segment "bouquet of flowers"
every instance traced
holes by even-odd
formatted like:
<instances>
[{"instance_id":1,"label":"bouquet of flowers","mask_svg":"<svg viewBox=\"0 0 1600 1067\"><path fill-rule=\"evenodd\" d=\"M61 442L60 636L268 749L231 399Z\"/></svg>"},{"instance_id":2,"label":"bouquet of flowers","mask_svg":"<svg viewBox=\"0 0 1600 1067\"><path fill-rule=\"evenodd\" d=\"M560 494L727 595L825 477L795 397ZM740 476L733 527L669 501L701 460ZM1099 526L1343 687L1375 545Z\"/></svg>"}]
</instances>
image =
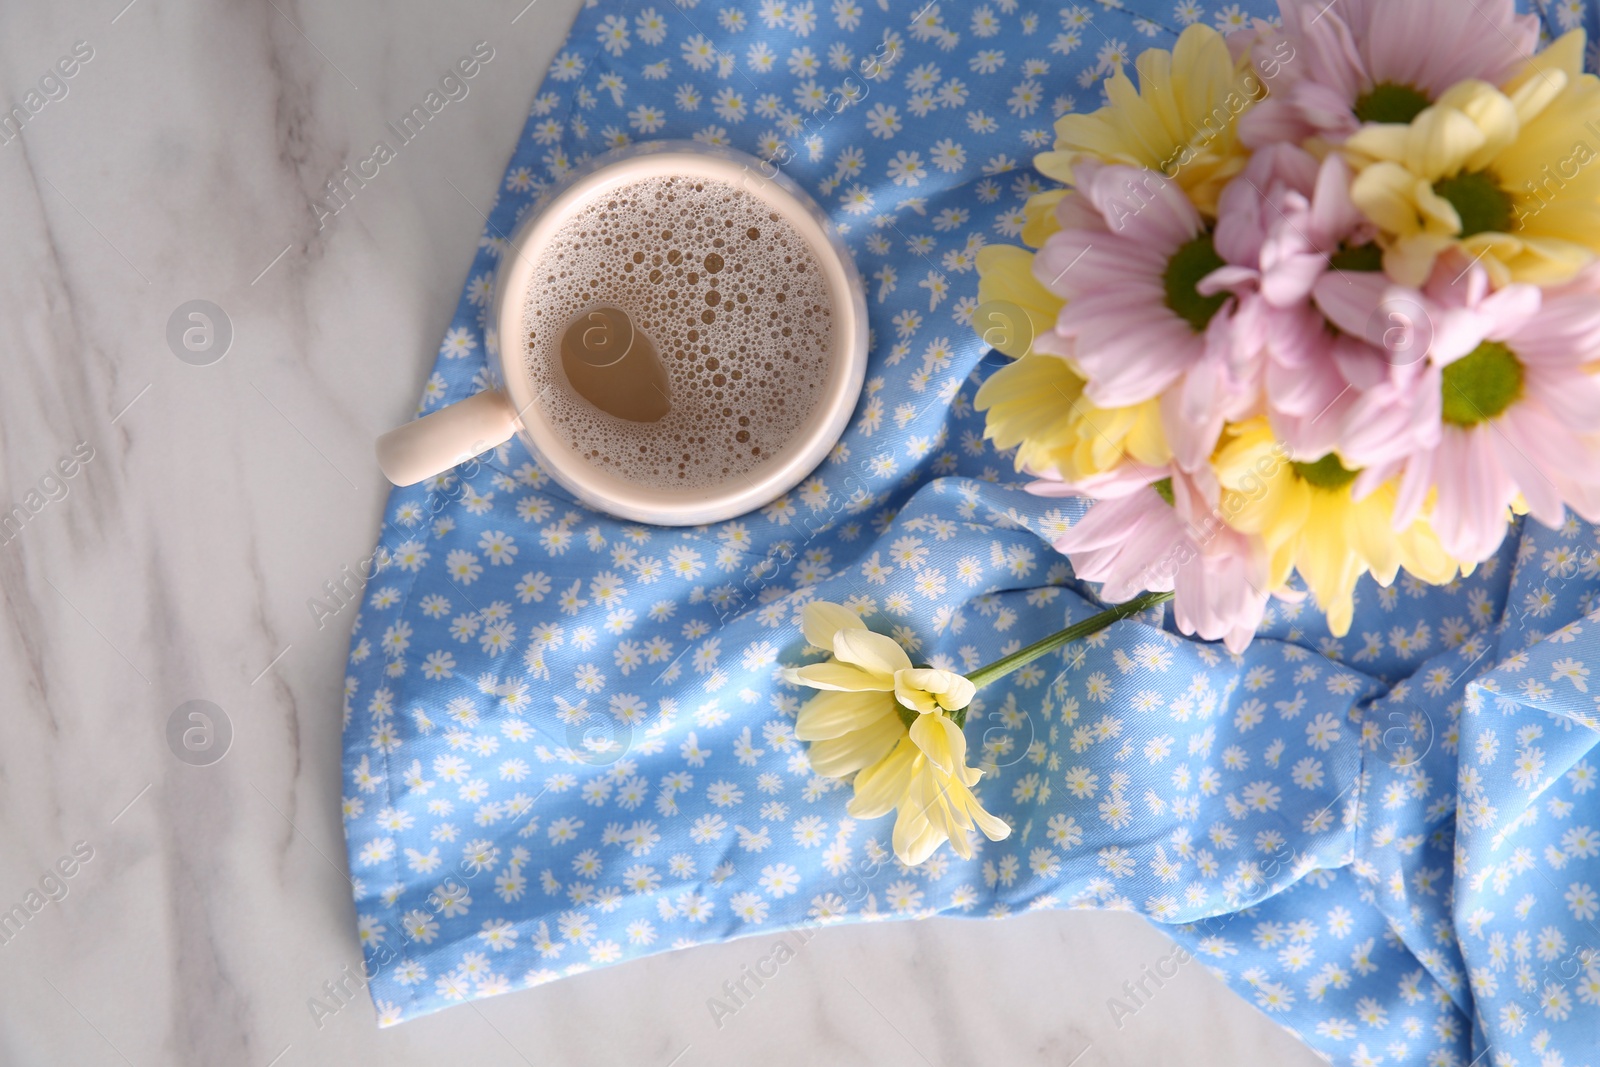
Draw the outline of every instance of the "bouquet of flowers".
<instances>
[{"instance_id":1,"label":"bouquet of flowers","mask_svg":"<svg viewBox=\"0 0 1600 1067\"><path fill-rule=\"evenodd\" d=\"M989 436L1035 478L1031 492L1092 498L1089 514L1056 541L1082 579L1104 583L1104 598L1117 602L1141 590L1172 591L1180 629L1239 651L1252 639L1269 597L1314 596L1336 636L1349 631L1354 587L1363 573L1389 585L1401 569L1428 583L1446 583L1494 553L1516 512L1557 527L1566 507L1597 521L1600 517L1600 158L1600 79L1582 72L1584 35L1577 29L1539 51L1539 21L1504 0L1280 0L1281 20L1225 37L1202 24L1185 29L1172 51L1148 50L1137 59L1138 85L1118 69L1105 81L1106 106L1058 120L1055 148L1036 157L1036 169L1067 184L1030 201L1022 247L983 249L976 330L1012 359L977 394Z\"/></svg>"},{"instance_id":2,"label":"bouquet of flowers","mask_svg":"<svg viewBox=\"0 0 1600 1067\"><path fill-rule=\"evenodd\" d=\"M807 604L803 631L825 661L785 671L789 682L822 691L802 708L795 729L819 775L854 779L853 816L897 815L892 844L902 863L919 864L945 842L968 857L974 830L1000 840L1011 828L980 806L962 728L976 689L1067 643L1169 599L1181 631L1242 651L1256 633L1269 598L1315 597L1336 637L1348 632L1360 576L1390 585L1402 569L1426 583L1447 583L1493 555L1516 513L1559 526L1567 507L1600 522L1600 164L1600 79L1584 73L1581 29L1538 51L1540 24L1505 0L1280 0L1281 22L1226 36L1198 23L1182 32L1172 53L1152 48L1137 59L1138 86L1117 68L1105 82L1106 106L1058 120L1055 149L1035 158L1036 169L1066 185L1029 201L1023 247L984 247L974 328L1012 361L987 379L976 398L991 438L1033 476L1032 493L1090 498L1095 506L1054 543L1115 607L967 675L914 665L903 649L839 604Z\"/></svg>"}]
</instances>

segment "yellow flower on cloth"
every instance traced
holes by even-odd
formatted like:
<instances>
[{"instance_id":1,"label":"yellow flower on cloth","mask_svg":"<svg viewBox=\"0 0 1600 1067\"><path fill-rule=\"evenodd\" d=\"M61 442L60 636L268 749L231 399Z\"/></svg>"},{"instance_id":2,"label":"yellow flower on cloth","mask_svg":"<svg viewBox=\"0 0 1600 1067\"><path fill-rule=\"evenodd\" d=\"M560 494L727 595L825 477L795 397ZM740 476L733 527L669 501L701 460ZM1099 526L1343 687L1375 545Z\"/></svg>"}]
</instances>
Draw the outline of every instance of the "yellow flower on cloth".
<instances>
[{"instance_id":1,"label":"yellow flower on cloth","mask_svg":"<svg viewBox=\"0 0 1600 1067\"><path fill-rule=\"evenodd\" d=\"M871 631L850 608L827 602L811 602L803 608L802 628L807 642L831 654L824 662L783 670L787 681L820 690L798 713L795 736L808 743L811 766L820 775L839 779L856 772L855 794L847 809L853 817L872 818L899 809L893 836L895 854L907 865L919 864L947 840L964 859L973 855L968 833L976 827L996 841L1009 835L1010 826L982 809L971 789L983 772L966 765L966 741L955 712L962 720L977 688L959 672L915 667L901 646L891 638Z\"/></svg>"},{"instance_id":2,"label":"yellow flower on cloth","mask_svg":"<svg viewBox=\"0 0 1600 1067\"><path fill-rule=\"evenodd\" d=\"M1398 533L1392 527L1396 491L1393 483L1385 483L1358 501L1352 493L1359 472L1348 471L1334 453L1312 462L1273 461L1282 452L1265 418L1258 416L1227 431L1212 463L1224 492L1218 509L1229 524L1243 533L1261 536L1270 560L1268 593L1282 588L1292 571L1297 570L1325 613L1332 635L1345 636L1352 622L1354 589L1360 576L1370 570L1381 585L1391 585L1400 566L1429 584L1443 584L1455 578L1459 564L1444 552L1432 527L1420 518Z\"/></svg>"},{"instance_id":3,"label":"yellow flower on cloth","mask_svg":"<svg viewBox=\"0 0 1600 1067\"><path fill-rule=\"evenodd\" d=\"M1441 252L1458 245L1470 259L1481 261L1498 287L1513 281L1549 285L1569 280L1600 253L1600 167L1590 165L1600 159L1586 128L1600 112L1600 78L1582 72L1584 33L1576 29L1555 42L1502 90L1480 81L1461 81L1407 124L1368 124L1349 139L1344 148L1359 173L1351 189L1352 202L1385 233L1384 269L1401 285L1422 286Z\"/></svg>"},{"instance_id":4,"label":"yellow flower on cloth","mask_svg":"<svg viewBox=\"0 0 1600 1067\"><path fill-rule=\"evenodd\" d=\"M1104 83L1109 104L1090 115L1068 114L1057 120L1055 150L1034 157L1037 170L1068 185L1073 184L1073 166L1083 157L1156 170L1175 180L1203 213L1215 214L1221 187L1243 168L1247 155L1236 136L1237 118L1266 91L1259 79L1250 71L1247 58L1234 59L1222 34L1198 22L1183 30L1172 52L1160 49L1145 50L1137 59L1138 89L1120 68Z\"/></svg>"}]
</instances>

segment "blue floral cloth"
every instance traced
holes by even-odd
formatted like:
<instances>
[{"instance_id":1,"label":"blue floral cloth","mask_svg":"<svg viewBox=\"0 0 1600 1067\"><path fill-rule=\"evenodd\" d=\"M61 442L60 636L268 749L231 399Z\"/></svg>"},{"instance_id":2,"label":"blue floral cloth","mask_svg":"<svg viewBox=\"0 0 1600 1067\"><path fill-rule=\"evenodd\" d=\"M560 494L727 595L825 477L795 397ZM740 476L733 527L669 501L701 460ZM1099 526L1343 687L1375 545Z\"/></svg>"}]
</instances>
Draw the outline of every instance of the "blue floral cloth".
<instances>
[{"instance_id":1,"label":"blue floral cloth","mask_svg":"<svg viewBox=\"0 0 1600 1067\"><path fill-rule=\"evenodd\" d=\"M1180 638L1160 614L1127 621L981 692L966 732L988 769L978 794L1015 832L964 862L945 849L915 870L893 860L889 820L847 817L848 787L813 775L792 723L806 692L781 682L776 669L804 657L800 607L812 598L846 602L933 665L972 670L1101 607L1049 543L1085 506L1026 495L1009 459L986 443L972 396L997 360L972 335L978 249L1018 241L1024 200L1045 186L1027 162L1050 143L1056 116L1098 106L1105 73L1198 19L1225 29L1269 12L1267 3L905 3L900 0L661 0L593 4L582 12L533 105L418 412L484 389L491 281L507 237L549 184L591 155L636 140L686 136L772 158L829 209L867 279L874 334L867 386L841 445L797 490L752 515L691 531L628 525L578 506L513 442L447 475L390 495L379 546L384 558L355 623L345 697L344 810L370 988L383 1024L662 950L821 923L948 915L994 918L1032 907L1114 908L1144 912L1254 1004L1340 1063L1575 1064L1600 1059L1600 674L1600 538L1590 525L1518 526L1496 557L1447 587L1361 585L1350 636L1335 640L1313 606L1276 604L1246 655ZM1595 18L1580 0L1542 10L1551 34ZM1106 1006L1117 1020L1142 1008L1149 982Z\"/></svg>"}]
</instances>

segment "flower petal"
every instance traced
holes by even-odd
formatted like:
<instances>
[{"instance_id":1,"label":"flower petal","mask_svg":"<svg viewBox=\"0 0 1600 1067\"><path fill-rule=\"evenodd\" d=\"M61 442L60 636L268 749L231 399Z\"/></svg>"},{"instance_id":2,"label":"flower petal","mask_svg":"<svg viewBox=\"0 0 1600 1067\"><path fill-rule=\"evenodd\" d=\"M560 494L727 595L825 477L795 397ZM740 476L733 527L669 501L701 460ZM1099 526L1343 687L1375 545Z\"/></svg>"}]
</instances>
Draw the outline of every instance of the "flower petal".
<instances>
[{"instance_id":1,"label":"flower petal","mask_svg":"<svg viewBox=\"0 0 1600 1067\"><path fill-rule=\"evenodd\" d=\"M909 806L901 809L897 817L892 837L893 848L898 859L908 866L915 866L926 860L947 838L946 833L919 808Z\"/></svg>"},{"instance_id":2,"label":"flower petal","mask_svg":"<svg viewBox=\"0 0 1600 1067\"><path fill-rule=\"evenodd\" d=\"M952 829L960 830L952 825L952 811L943 786L949 779L924 763L914 772L900 807L893 834L893 847L898 858L909 866L924 862L945 840L952 840L958 853L963 852L964 840L957 844L952 838Z\"/></svg>"},{"instance_id":3,"label":"flower petal","mask_svg":"<svg viewBox=\"0 0 1600 1067\"><path fill-rule=\"evenodd\" d=\"M808 758L814 772L826 778L840 778L874 764L883 759L906 734L896 715L882 718L868 727L851 731L839 737L816 741L809 746Z\"/></svg>"},{"instance_id":4,"label":"flower petal","mask_svg":"<svg viewBox=\"0 0 1600 1067\"><path fill-rule=\"evenodd\" d=\"M951 719L940 713L920 714L910 728L909 737L931 764L947 775L955 775L957 768L965 765L966 745L964 734Z\"/></svg>"},{"instance_id":5,"label":"flower petal","mask_svg":"<svg viewBox=\"0 0 1600 1067\"><path fill-rule=\"evenodd\" d=\"M840 663L851 664L882 678L882 689L892 689L894 672L912 668L912 663L900 645L891 638L863 628L840 631L835 637L835 654Z\"/></svg>"},{"instance_id":6,"label":"flower petal","mask_svg":"<svg viewBox=\"0 0 1600 1067\"><path fill-rule=\"evenodd\" d=\"M847 806L847 811L852 817L865 819L882 816L898 806L905 795L919 750L908 738L902 738L888 754L859 772L854 781L854 794Z\"/></svg>"},{"instance_id":7,"label":"flower petal","mask_svg":"<svg viewBox=\"0 0 1600 1067\"><path fill-rule=\"evenodd\" d=\"M977 827L991 840L998 841L1007 838L1011 831L1010 825L1000 818L986 811L969 791L965 799L967 812Z\"/></svg>"},{"instance_id":8,"label":"flower petal","mask_svg":"<svg viewBox=\"0 0 1600 1067\"><path fill-rule=\"evenodd\" d=\"M784 676L791 682L817 689L855 692L866 691L892 691L894 687L893 678L865 671L858 667L846 663L831 660L787 670Z\"/></svg>"},{"instance_id":9,"label":"flower petal","mask_svg":"<svg viewBox=\"0 0 1600 1067\"><path fill-rule=\"evenodd\" d=\"M909 672L896 672L896 681L895 696L899 704L920 714L932 713L939 710L936 698L931 694L916 688L908 686L901 681L902 676Z\"/></svg>"},{"instance_id":10,"label":"flower petal","mask_svg":"<svg viewBox=\"0 0 1600 1067\"><path fill-rule=\"evenodd\" d=\"M923 712L934 711L933 701L940 708L949 711L959 710L969 705L977 689L967 677L955 672L931 668L914 668L895 672L896 694L900 701ZM920 694L926 694L934 699L925 707L920 699Z\"/></svg>"},{"instance_id":11,"label":"flower petal","mask_svg":"<svg viewBox=\"0 0 1600 1067\"><path fill-rule=\"evenodd\" d=\"M795 737L802 741L816 741L840 737L848 732L870 728L887 716L899 721L894 701L880 691L829 691L812 698L800 709L795 726Z\"/></svg>"},{"instance_id":12,"label":"flower petal","mask_svg":"<svg viewBox=\"0 0 1600 1067\"><path fill-rule=\"evenodd\" d=\"M834 652L834 636L841 630L866 628L857 613L842 605L823 601L812 601L804 606L802 614L802 627L805 638L812 645L830 653Z\"/></svg>"}]
</instances>

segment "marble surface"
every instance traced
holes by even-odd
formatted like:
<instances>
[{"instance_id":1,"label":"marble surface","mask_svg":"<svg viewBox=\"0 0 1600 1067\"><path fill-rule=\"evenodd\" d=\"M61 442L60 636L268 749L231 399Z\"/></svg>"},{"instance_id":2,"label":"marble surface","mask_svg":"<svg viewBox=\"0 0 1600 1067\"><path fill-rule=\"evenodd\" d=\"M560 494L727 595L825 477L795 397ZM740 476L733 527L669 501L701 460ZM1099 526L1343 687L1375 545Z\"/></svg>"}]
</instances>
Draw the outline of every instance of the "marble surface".
<instances>
[{"instance_id":1,"label":"marble surface","mask_svg":"<svg viewBox=\"0 0 1600 1067\"><path fill-rule=\"evenodd\" d=\"M770 946L752 941L671 954L460 1007L380 1033L363 991L338 813L339 700L349 617L317 620L307 602L369 553L386 488L372 458L372 437L410 415L516 133L578 0L297 4L97 0L0 6L0 100L25 106L27 121L0 134L0 359L0 510L22 507L0 534L0 913L20 905L27 921L0 931L0 1064L678 1064L1204 1064L1311 1064L1315 1057L1193 963L1119 1029L1105 1001L1169 948L1163 936L1132 915L1039 912L1001 923L944 920L822 930L738 1013L715 1022L705 1002ZM336 216L319 219L313 205L332 173L355 160L480 40L495 48L493 63ZM214 305L211 335L181 307L199 299ZM188 701L209 701L210 722L188 718Z\"/></svg>"}]
</instances>

